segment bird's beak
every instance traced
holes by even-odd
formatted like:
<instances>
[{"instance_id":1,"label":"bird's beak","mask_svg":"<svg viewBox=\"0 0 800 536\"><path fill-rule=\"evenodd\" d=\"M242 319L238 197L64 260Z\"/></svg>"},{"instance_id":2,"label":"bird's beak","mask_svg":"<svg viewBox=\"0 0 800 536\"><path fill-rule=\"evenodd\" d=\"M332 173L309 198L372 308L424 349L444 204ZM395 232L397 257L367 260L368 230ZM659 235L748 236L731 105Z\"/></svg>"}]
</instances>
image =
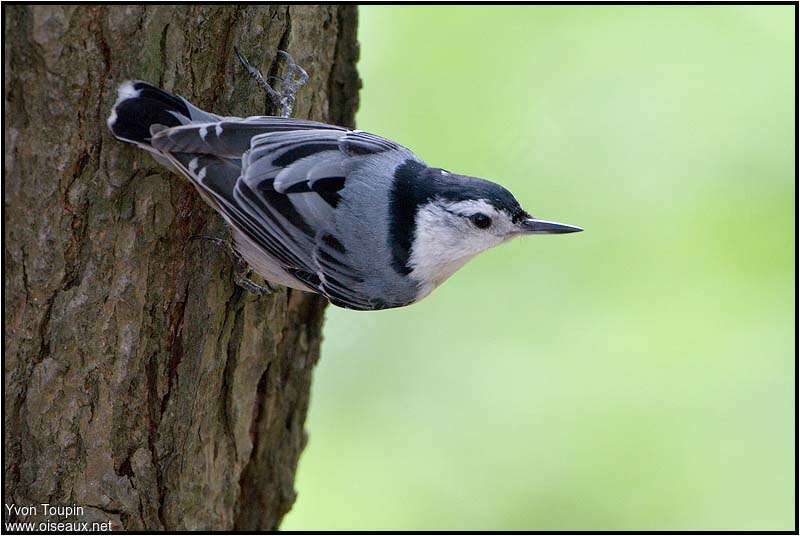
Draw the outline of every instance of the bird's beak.
<instances>
[{"instance_id":1,"label":"bird's beak","mask_svg":"<svg viewBox=\"0 0 800 536\"><path fill-rule=\"evenodd\" d=\"M523 234L558 234L578 232L583 231L583 229L579 227L560 223L532 218L528 218L519 223Z\"/></svg>"}]
</instances>

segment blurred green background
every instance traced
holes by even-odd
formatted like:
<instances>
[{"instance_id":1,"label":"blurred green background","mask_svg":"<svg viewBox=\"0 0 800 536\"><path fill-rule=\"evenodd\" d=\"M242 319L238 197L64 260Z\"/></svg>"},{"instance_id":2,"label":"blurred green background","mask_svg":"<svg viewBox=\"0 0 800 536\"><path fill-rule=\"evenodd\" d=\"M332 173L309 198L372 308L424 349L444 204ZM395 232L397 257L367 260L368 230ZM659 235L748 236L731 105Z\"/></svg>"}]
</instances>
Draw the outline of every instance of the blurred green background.
<instances>
[{"instance_id":1,"label":"blurred green background","mask_svg":"<svg viewBox=\"0 0 800 536\"><path fill-rule=\"evenodd\" d=\"M365 314L330 307L308 424L310 441L299 466L297 502L282 529L789 530L793 528L794 436L794 66L793 6L461 6L360 7L361 75L364 81L358 127L402 142L431 164L501 182L536 216L584 226L582 234L521 238L477 257L423 302L404 309Z\"/></svg>"}]
</instances>

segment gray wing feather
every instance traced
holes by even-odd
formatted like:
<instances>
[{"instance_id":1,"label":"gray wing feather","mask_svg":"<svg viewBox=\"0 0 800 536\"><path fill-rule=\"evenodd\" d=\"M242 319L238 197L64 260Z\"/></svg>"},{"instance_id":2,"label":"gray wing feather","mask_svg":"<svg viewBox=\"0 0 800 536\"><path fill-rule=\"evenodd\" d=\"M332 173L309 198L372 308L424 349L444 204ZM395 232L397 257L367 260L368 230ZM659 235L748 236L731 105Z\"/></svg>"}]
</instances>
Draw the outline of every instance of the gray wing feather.
<instances>
[{"instance_id":1,"label":"gray wing feather","mask_svg":"<svg viewBox=\"0 0 800 536\"><path fill-rule=\"evenodd\" d=\"M281 133L287 135L308 130L324 130L346 132L344 128L311 121L260 116L245 119L233 118L226 118L220 121L214 121L210 116L206 122L196 122L177 127L170 128L158 133L151 142L155 149L166 152L210 153L220 156L240 158L249 149L255 137L273 133Z\"/></svg>"},{"instance_id":2,"label":"gray wing feather","mask_svg":"<svg viewBox=\"0 0 800 536\"><path fill-rule=\"evenodd\" d=\"M339 191L345 188L348 173L363 157L389 150L405 149L394 143L374 135L310 121L268 117L242 119L228 118L214 122L189 124L164 130L153 135L152 145L196 184L201 192L237 231L233 237L249 248L258 247L303 285L324 295L340 306L358 309L376 308L370 297L359 293L365 277L349 258L335 229L334 208L340 199Z\"/></svg>"},{"instance_id":3,"label":"gray wing feather","mask_svg":"<svg viewBox=\"0 0 800 536\"><path fill-rule=\"evenodd\" d=\"M309 189L312 186L310 182L310 174L318 167L324 168L331 167L335 168L340 167L342 162L346 157L337 150L335 151L324 151L301 159L280 170L274 177L274 181L273 185L276 191L283 193L291 192L293 188ZM339 176L343 175L341 170Z\"/></svg>"}]
</instances>

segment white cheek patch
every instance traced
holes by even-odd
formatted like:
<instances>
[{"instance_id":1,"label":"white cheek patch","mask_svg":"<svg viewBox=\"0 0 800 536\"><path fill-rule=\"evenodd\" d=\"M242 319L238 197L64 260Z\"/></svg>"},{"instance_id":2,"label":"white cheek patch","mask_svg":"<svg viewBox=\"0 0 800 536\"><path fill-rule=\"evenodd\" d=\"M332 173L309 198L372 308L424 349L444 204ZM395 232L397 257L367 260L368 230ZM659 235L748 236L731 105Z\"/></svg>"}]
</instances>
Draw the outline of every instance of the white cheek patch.
<instances>
[{"instance_id":1,"label":"white cheek patch","mask_svg":"<svg viewBox=\"0 0 800 536\"><path fill-rule=\"evenodd\" d=\"M409 265L412 269L410 276L420 282L420 290L419 297L426 295L452 275L474 256L504 241L506 237L505 229L511 225L509 218L484 201L471 200L454 203L431 202L419 209L416 216L416 225ZM476 213L482 213L492 218L492 226L486 229L479 229L468 220L468 216Z\"/></svg>"}]
</instances>

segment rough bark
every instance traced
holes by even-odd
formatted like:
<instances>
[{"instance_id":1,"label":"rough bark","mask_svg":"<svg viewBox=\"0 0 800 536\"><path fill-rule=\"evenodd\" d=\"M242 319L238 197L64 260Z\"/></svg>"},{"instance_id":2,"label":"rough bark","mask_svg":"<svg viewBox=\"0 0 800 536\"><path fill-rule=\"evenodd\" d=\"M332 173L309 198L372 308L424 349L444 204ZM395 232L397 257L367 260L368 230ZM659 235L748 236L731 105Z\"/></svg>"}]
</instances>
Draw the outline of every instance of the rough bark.
<instances>
[{"instance_id":1,"label":"rough bark","mask_svg":"<svg viewBox=\"0 0 800 536\"><path fill-rule=\"evenodd\" d=\"M20 505L75 505L84 507L84 515L65 520L110 520L123 529L275 529L295 499L293 480L298 457L306 441L304 427L312 369L318 358L324 301L315 295L282 289L259 299L233 285L231 264L223 252L193 235L225 236L224 225L186 181L163 170L145 153L111 138L104 124L120 81L130 78L147 80L189 98L202 107L227 116L267 113L264 95L234 60L235 45L266 73L281 73L276 50L287 49L312 77L298 97L294 115L352 126L357 97L355 6L20 6L4 8L5 53L4 310L4 503ZM51 516L9 516L4 507L4 520L55 521Z\"/></svg>"}]
</instances>

